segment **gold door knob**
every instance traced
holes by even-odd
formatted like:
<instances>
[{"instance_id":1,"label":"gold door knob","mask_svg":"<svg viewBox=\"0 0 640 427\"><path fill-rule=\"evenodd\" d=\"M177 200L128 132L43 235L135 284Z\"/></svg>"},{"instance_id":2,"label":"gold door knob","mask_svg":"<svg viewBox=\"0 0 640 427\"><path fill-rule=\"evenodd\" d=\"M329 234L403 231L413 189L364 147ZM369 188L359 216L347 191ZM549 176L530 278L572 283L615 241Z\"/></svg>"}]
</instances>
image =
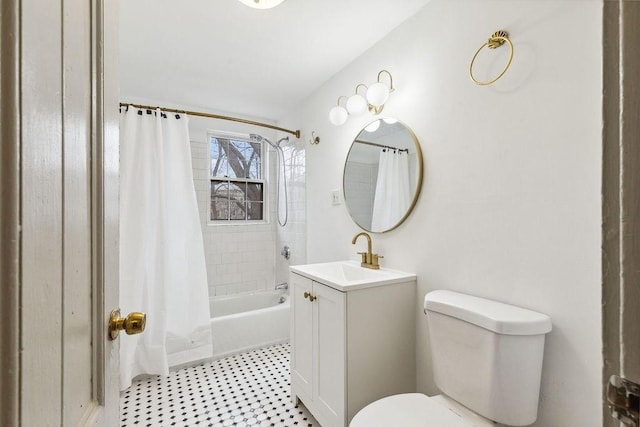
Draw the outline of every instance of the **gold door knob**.
<instances>
[{"instance_id":1,"label":"gold door knob","mask_svg":"<svg viewBox=\"0 0 640 427\"><path fill-rule=\"evenodd\" d=\"M305 291L303 295L305 299L310 297L311 295L310 293Z\"/></svg>"},{"instance_id":2,"label":"gold door knob","mask_svg":"<svg viewBox=\"0 0 640 427\"><path fill-rule=\"evenodd\" d=\"M310 294L309 296L309 300L312 302L317 299L317 297Z\"/></svg>"},{"instance_id":3,"label":"gold door knob","mask_svg":"<svg viewBox=\"0 0 640 427\"><path fill-rule=\"evenodd\" d=\"M143 332L146 324L146 314L139 312L132 312L125 318L121 317L120 309L116 309L111 312L109 322L109 329L110 337L113 341L117 338L120 330L124 330L129 335L137 334Z\"/></svg>"}]
</instances>

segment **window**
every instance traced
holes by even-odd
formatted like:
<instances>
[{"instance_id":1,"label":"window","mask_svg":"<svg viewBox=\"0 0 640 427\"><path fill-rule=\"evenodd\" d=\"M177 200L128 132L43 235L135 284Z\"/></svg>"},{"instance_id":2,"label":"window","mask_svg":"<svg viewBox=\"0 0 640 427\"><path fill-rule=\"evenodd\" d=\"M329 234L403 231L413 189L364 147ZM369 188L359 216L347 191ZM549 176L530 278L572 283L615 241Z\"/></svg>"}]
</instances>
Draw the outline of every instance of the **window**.
<instances>
[{"instance_id":1,"label":"window","mask_svg":"<svg viewBox=\"0 0 640 427\"><path fill-rule=\"evenodd\" d=\"M211 191L210 220L236 222L259 221L265 219L265 211L263 167L263 148L261 143L235 138L209 135L210 145L210 177Z\"/></svg>"}]
</instances>

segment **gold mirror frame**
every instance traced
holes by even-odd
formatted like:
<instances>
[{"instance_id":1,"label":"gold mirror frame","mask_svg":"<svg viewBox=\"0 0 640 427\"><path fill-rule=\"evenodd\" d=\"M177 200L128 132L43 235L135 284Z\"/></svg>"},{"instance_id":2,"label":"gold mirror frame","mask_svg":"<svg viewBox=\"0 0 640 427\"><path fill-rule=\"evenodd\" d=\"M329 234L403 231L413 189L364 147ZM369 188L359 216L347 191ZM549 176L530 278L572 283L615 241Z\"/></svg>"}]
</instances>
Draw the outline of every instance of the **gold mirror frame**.
<instances>
[{"instance_id":1,"label":"gold mirror frame","mask_svg":"<svg viewBox=\"0 0 640 427\"><path fill-rule=\"evenodd\" d=\"M371 226L367 228L360 223L358 221L354 215L348 199L346 181L347 175L346 175L349 158L356 143L366 129L377 121L389 120L391 118L379 118L367 124L361 129L353 140L345 161L343 169L343 192L345 205L354 223L364 230L371 233L385 233L393 230L400 226L409 216L412 212L416 204L421 191L424 172L423 158L420 144L418 138L410 127L400 120L394 119L396 123L401 124L413 142L413 147L411 147L409 153L412 155L411 148L415 150L415 154L417 163L416 168L417 171L415 185L411 202L403 216L391 227L383 230L371 230ZM389 147L388 145L378 144L382 147Z\"/></svg>"}]
</instances>

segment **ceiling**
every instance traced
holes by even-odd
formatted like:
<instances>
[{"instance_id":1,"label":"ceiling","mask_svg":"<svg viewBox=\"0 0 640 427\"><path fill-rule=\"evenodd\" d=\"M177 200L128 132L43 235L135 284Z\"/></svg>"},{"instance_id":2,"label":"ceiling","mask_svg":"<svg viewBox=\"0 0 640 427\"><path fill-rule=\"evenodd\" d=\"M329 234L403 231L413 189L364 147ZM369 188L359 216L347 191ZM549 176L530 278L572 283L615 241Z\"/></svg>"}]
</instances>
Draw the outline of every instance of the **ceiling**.
<instances>
[{"instance_id":1,"label":"ceiling","mask_svg":"<svg viewBox=\"0 0 640 427\"><path fill-rule=\"evenodd\" d=\"M276 120L294 108L327 80L425 5L430 0L288 0L274 9L261 10L249 8L236 0L129 0L120 2L120 89L122 101L151 100L167 107L178 106Z\"/></svg>"}]
</instances>

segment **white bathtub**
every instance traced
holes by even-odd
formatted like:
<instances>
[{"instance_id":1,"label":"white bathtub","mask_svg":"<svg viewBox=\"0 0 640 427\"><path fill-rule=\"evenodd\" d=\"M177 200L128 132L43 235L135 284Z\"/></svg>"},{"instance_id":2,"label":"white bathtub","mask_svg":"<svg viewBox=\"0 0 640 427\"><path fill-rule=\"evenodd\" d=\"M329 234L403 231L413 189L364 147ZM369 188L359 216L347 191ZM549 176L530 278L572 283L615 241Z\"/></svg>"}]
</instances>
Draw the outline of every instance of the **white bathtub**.
<instances>
[{"instance_id":1,"label":"white bathtub","mask_svg":"<svg viewBox=\"0 0 640 427\"><path fill-rule=\"evenodd\" d=\"M237 353L274 344L285 342L289 340L290 303L288 293L281 291L261 291L246 294L210 297L211 323L211 329L213 348L213 358L218 358Z\"/></svg>"}]
</instances>

